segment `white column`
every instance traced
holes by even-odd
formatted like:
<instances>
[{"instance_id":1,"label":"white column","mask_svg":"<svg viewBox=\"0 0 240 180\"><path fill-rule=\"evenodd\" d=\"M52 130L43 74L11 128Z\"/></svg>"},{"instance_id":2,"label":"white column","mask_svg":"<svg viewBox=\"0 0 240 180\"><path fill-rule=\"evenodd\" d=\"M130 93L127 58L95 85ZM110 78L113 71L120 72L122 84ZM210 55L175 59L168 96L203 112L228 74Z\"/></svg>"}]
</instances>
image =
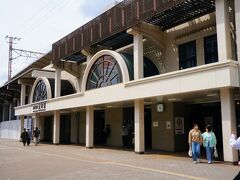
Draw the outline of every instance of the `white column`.
<instances>
[{"instance_id":1,"label":"white column","mask_svg":"<svg viewBox=\"0 0 240 180\"><path fill-rule=\"evenodd\" d=\"M226 161L233 162L238 160L238 156L237 151L232 149L229 145L229 137L230 137L232 132L235 131L236 131L236 119L235 108L235 104L233 96L233 89L226 88L220 90L221 100L221 104L222 124L222 129L223 143L223 147L224 161Z\"/></svg>"},{"instance_id":2,"label":"white column","mask_svg":"<svg viewBox=\"0 0 240 180\"><path fill-rule=\"evenodd\" d=\"M134 120L135 132L135 152L138 153L144 153L145 149L145 140L144 123L144 100L135 100L134 103L134 114L135 122Z\"/></svg>"},{"instance_id":3,"label":"white column","mask_svg":"<svg viewBox=\"0 0 240 180\"><path fill-rule=\"evenodd\" d=\"M82 82L82 77L77 77L77 89L76 87L77 92L81 92Z\"/></svg>"},{"instance_id":4,"label":"white column","mask_svg":"<svg viewBox=\"0 0 240 180\"><path fill-rule=\"evenodd\" d=\"M218 55L219 61L222 61L232 59L232 50L230 32L229 13L228 5L227 4L227 0L216 0L215 5L216 3L216 21L217 33L218 51Z\"/></svg>"},{"instance_id":5,"label":"white column","mask_svg":"<svg viewBox=\"0 0 240 180\"><path fill-rule=\"evenodd\" d=\"M239 0L235 0L235 16L236 32L236 36L237 40L236 38L237 44L237 57L239 62L240 60L240 2Z\"/></svg>"},{"instance_id":6,"label":"white column","mask_svg":"<svg viewBox=\"0 0 240 180\"><path fill-rule=\"evenodd\" d=\"M88 55L87 58L87 63L89 63L92 57L92 55Z\"/></svg>"},{"instance_id":7,"label":"white column","mask_svg":"<svg viewBox=\"0 0 240 180\"><path fill-rule=\"evenodd\" d=\"M20 118L20 133L22 133L24 128L24 115L21 115Z\"/></svg>"},{"instance_id":8,"label":"white column","mask_svg":"<svg viewBox=\"0 0 240 180\"><path fill-rule=\"evenodd\" d=\"M86 146L87 148L91 148L93 147L94 133L94 110L92 106L88 106L87 108L86 106Z\"/></svg>"},{"instance_id":9,"label":"white column","mask_svg":"<svg viewBox=\"0 0 240 180\"><path fill-rule=\"evenodd\" d=\"M61 69L57 68L55 70L55 98L58 97L62 96L61 95Z\"/></svg>"},{"instance_id":10,"label":"white column","mask_svg":"<svg viewBox=\"0 0 240 180\"><path fill-rule=\"evenodd\" d=\"M140 34L136 33L135 35L134 33L134 80L143 78L144 74L143 73L143 36Z\"/></svg>"},{"instance_id":11,"label":"white column","mask_svg":"<svg viewBox=\"0 0 240 180\"><path fill-rule=\"evenodd\" d=\"M54 122L53 129L54 127L53 132L53 144L59 144L60 142L60 111L54 111Z\"/></svg>"},{"instance_id":12,"label":"white column","mask_svg":"<svg viewBox=\"0 0 240 180\"><path fill-rule=\"evenodd\" d=\"M40 123L40 118L39 114L35 114L34 117L33 124L34 122L34 130L37 126L39 129Z\"/></svg>"},{"instance_id":13,"label":"white column","mask_svg":"<svg viewBox=\"0 0 240 180\"><path fill-rule=\"evenodd\" d=\"M21 84L21 99L20 100L21 106L24 105L25 105L26 89L26 85L25 84Z\"/></svg>"}]
</instances>

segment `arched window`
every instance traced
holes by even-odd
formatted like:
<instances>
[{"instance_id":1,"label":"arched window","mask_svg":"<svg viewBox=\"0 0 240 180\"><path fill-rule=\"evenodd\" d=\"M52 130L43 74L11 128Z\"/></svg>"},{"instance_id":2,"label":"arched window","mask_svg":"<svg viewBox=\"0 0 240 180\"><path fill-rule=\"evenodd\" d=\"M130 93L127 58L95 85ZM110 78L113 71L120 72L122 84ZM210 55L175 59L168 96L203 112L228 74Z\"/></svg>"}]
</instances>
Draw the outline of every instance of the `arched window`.
<instances>
[{"instance_id":1,"label":"arched window","mask_svg":"<svg viewBox=\"0 0 240 180\"><path fill-rule=\"evenodd\" d=\"M120 83L122 82L122 76L120 68L117 62L113 57L108 55L104 55L97 59L96 61L91 68L91 69L88 76L86 88L87 90L99 88L108 86Z\"/></svg>"},{"instance_id":2,"label":"arched window","mask_svg":"<svg viewBox=\"0 0 240 180\"><path fill-rule=\"evenodd\" d=\"M32 101L35 102L42 101L47 99L47 90L46 85L43 80L40 80L37 84L34 90L33 97Z\"/></svg>"}]
</instances>

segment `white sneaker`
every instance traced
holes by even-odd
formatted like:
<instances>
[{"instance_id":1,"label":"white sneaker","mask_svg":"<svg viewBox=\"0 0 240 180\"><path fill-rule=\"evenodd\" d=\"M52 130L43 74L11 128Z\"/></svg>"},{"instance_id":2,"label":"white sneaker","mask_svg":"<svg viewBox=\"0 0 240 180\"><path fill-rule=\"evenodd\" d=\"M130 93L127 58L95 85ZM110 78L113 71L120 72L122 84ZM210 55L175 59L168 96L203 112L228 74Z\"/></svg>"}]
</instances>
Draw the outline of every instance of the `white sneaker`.
<instances>
[{"instance_id":1,"label":"white sneaker","mask_svg":"<svg viewBox=\"0 0 240 180\"><path fill-rule=\"evenodd\" d=\"M196 162L198 161L193 161L194 164L198 163Z\"/></svg>"},{"instance_id":2,"label":"white sneaker","mask_svg":"<svg viewBox=\"0 0 240 180\"><path fill-rule=\"evenodd\" d=\"M213 162L209 161L208 160L208 164L211 164Z\"/></svg>"}]
</instances>

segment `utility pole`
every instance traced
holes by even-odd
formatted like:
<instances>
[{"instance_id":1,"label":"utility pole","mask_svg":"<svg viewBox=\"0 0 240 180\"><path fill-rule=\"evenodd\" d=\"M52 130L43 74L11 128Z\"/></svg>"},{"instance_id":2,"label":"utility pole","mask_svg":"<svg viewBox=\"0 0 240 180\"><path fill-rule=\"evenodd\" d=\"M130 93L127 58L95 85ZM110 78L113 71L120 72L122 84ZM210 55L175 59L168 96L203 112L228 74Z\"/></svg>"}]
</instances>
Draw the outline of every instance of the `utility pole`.
<instances>
[{"instance_id":1,"label":"utility pole","mask_svg":"<svg viewBox=\"0 0 240 180\"><path fill-rule=\"evenodd\" d=\"M17 41L15 40L19 41L21 38L9 36L4 37L8 40L9 46L9 54L8 69L8 82L11 78L12 70L12 60L13 60L12 56L12 52L13 48L12 49L14 41Z\"/></svg>"},{"instance_id":2,"label":"utility pole","mask_svg":"<svg viewBox=\"0 0 240 180\"><path fill-rule=\"evenodd\" d=\"M13 48L13 44L17 44L13 42L18 41L22 38L17 37L7 36L5 37L8 41L6 42L9 43L9 54L8 71L8 81L11 80L12 68L12 62L13 60L18 58L20 57L24 57L28 59L29 58L39 58L37 57L41 56L45 54L37 52L25 50ZM13 52L18 56L14 57L13 56Z\"/></svg>"}]
</instances>

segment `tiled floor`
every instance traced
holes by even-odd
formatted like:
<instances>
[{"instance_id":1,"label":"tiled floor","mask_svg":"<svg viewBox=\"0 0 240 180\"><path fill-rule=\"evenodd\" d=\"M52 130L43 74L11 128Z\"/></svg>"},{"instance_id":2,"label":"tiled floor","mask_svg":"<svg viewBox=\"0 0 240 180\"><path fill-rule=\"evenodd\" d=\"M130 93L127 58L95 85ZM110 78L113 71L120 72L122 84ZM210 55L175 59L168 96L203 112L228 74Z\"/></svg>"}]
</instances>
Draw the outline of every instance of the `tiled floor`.
<instances>
[{"instance_id":1,"label":"tiled floor","mask_svg":"<svg viewBox=\"0 0 240 180\"><path fill-rule=\"evenodd\" d=\"M207 164L205 160L198 164L193 164L190 158L185 157L181 157L165 154L149 154L139 155L129 151L100 148L87 149L83 146L67 145L57 145L41 144L38 146L31 145L28 147L23 147L20 142L10 140L0 139L0 180L40 179L85 179L89 180L93 179L114 180L118 180L122 179L127 180L135 180L146 179L152 180L159 179L163 180L167 179L171 180L186 179L202 179L231 180L239 172L240 167L229 165L222 163Z\"/></svg>"}]
</instances>

